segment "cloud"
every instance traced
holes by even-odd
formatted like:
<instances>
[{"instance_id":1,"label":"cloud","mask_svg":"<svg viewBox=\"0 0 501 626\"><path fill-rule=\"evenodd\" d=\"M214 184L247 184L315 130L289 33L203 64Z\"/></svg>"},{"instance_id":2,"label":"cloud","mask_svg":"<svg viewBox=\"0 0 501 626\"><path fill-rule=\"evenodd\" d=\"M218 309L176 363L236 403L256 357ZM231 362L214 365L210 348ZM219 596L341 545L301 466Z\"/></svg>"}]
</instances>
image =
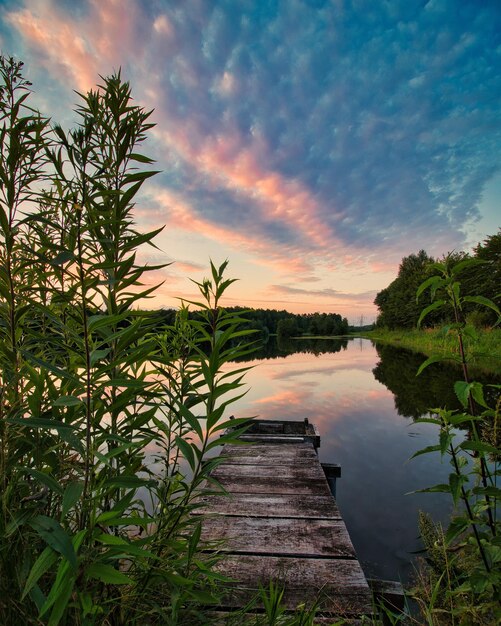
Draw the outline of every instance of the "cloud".
<instances>
[{"instance_id":1,"label":"cloud","mask_svg":"<svg viewBox=\"0 0 501 626\"><path fill-rule=\"evenodd\" d=\"M359 293L342 292L329 288L314 290L299 288L287 285L271 285L269 289L275 293L280 293L296 295L305 295L313 297L329 297L358 300L363 300L369 298L374 298L377 292L373 290L365 292Z\"/></svg>"},{"instance_id":2,"label":"cloud","mask_svg":"<svg viewBox=\"0 0 501 626\"><path fill-rule=\"evenodd\" d=\"M364 13L347 10L343 16L327 5L313 15L302 3L283 3L271 14L217 7L200 30L186 17L182 25L188 35L182 72L174 63L167 74L175 93L167 95L168 117L175 122L164 138L166 147L177 152L205 183L190 201L195 210L211 221L218 219L198 199L216 186L232 212L218 211L235 232L249 232L249 213L255 220L252 236L283 246L284 256L293 253L309 260L321 254L327 262L340 252L376 262L382 251L395 261L408 251L409 239L438 253L459 245L464 237L461 230L466 221L477 218L481 190L499 165L491 162L496 139L485 131L487 125L498 127L496 106L482 85L485 78L499 94L500 82L492 73L497 56L483 37L492 40L497 35L484 12L465 8L451 21L428 16L418 6L394 11L376 4ZM251 211L234 204L235 197L241 198ZM189 67L190 81L181 79Z\"/></svg>"},{"instance_id":3,"label":"cloud","mask_svg":"<svg viewBox=\"0 0 501 626\"><path fill-rule=\"evenodd\" d=\"M46 103L57 109L58 101L72 98L71 88L86 89L102 74L122 66L124 75L131 79L138 102L156 109L153 151L163 172L150 189L147 203L137 207L142 223L169 223L174 228L193 231L235 250L251 252L260 263L304 279L334 266L393 271L401 257L424 247L433 256L463 245L468 225L478 219L482 191L501 166L498 148L501 136L498 101L501 94L501 13L494 4L468 2L388 3L348 4L283 0L273 4L213 2L147 3L131 0L94 0L78 3L26 0L22 3L6 2L1 37L29 55L42 84L47 81ZM328 289L308 290L276 285L275 293L316 297L349 297ZM352 298L373 298L368 292Z\"/></svg>"}]
</instances>

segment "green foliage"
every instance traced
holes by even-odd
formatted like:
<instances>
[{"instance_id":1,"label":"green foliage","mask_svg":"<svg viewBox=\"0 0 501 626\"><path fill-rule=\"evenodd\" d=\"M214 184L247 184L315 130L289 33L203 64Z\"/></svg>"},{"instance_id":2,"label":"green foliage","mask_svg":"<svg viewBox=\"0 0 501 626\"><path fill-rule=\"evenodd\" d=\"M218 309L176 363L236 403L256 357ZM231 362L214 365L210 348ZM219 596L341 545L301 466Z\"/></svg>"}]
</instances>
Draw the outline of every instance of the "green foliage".
<instances>
[{"instance_id":1,"label":"green foliage","mask_svg":"<svg viewBox=\"0 0 501 626\"><path fill-rule=\"evenodd\" d=\"M449 329L457 336L458 352L456 359L462 368L463 378L455 384L454 391L461 405L459 412L444 408L433 409L435 417L423 420L435 423L439 428L438 444L417 452L415 456L430 453L437 453L449 458L451 469L448 483L431 486L421 491L449 493L457 510L446 531L432 541L429 520L421 520L422 533L433 573L424 574L415 594L422 607L423 614L429 624L469 623L498 624L501 617L501 524L497 516L501 493L498 486L499 466L501 459L499 428L501 401L501 385L492 386L495 393L493 405L488 404L482 384L470 380L467 354L465 348L465 336L469 331L465 323L465 308L470 303L487 308L500 316L499 310L495 303L484 296L463 295L459 275L480 263L475 259L463 259L458 262L450 255L442 262L434 264L435 275L428 278L418 289L417 296L430 289L433 302L421 313L420 322L435 308L450 307L454 319ZM458 442L458 428L468 427L468 436ZM438 359L430 358L418 369L418 375Z\"/></svg>"},{"instance_id":2,"label":"green foliage","mask_svg":"<svg viewBox=\"0 0 501 626\"><path fill-rule=\"evenodd\" d=\"M377 342L377 345L388 344L410 350L421 357L424 355L437 358L437 362L443 361L454 366L454 360L459 367L456 356L460 353L455 329L447 325L424 330L412 329L403 329L391 331L380 328L363 335ZM477 329L470 324L470 318L467 314L463 340L465 351L468 357L468 365L471 371L475 371L478 377L481 372L501 375L501 329L497 327L488 329Z\"/></svg>"},{"instance_id":3,"label":"green foliage","mask_svg":"<svg viewBox=\"0 0 501 626\"><path fill-rule=\"evenodd\" d=\"M225 278L226 263L218 268L211 264L211 277L198 285L201 295L198 317L190 317L184 305L161 337L154 330L159 317L137 306L156 288L148 286L147 274L153 267L139 263L138 248L152 244L157 231L142 234L134 228L133 209L136 195L155 172L142 169L153 161L140 151L151 125L148 112L133 104L130 88L118 73L105 79L99 89L80 96L78 127L67 133L57 126L52 129L28 104L30 93L19 63L1 57L0 114L0 518L0 623L105 625L207 622L198 607L217 603L218 576L211 571L212 558L201 552L199 517L190 515L200 495L209 490L208 475L215 463L205 455L230 437L217 438L228 425L225 415L229 404L242 393L244 369L225 374L224 363L248 353L248 331L240 329L243 316L222 310L219 300L233 281Z\"/></svg>"},{"instance_id":4,"label":"green foliage","mask_svg":"<svg viewBox=\"0 0 501 626\"><path fill-rule=\"evenodd\" d=\"M454 310L450 299L435 300L434 294L440 283L435 273L442 267L455 267L455 271L461 275L462 311L469 319L472 326L479 327L490 327L497 322L497 310L501 305L501 231L474 247L473 256L462 252L448 253L437 263L422 250L416 255L411 255L402 259L397 277L389 286L378 293L374 302L380 311L376 326L391 329L406 328L410 329L423 323L427 326L433 326L454 321ZM423 304L415 301L414 296L420 285L427 280L426 288L430 288L431 301L422 312ZM486 299L494 305L494 309L485 305Z\"/></svg>"},{"instance_id":5,"label":"green foliage","mask_svg":"<svg viewBox=\"0 0 501 626\"><path fill-rule=\"evenodd\" d=\"M293 329L292 333L288 332L288 337L298 335L329 336L344 335L348 333L349 327L347 319L338 314L333 313L294 314L285 310L265 309L245 309L241 307L227 307L228 313L245 314L245 319L242 323L241 329L257 331L260 340L266 343L270 335L281 334L280 327ZM158 323L161 327L163 323L171 324L176 311L167 309L159 312ZM197 318L197 311L193 311L190 315Z\"/></svg>"},{"instance_id":6,"label":"green foliage","mask_svg":"<svg viewBox=\"0 0 501 626\"><path fill-rule=\"evenodd\" d=\"M293 317L288 317L279 321L277 327L277 336L279 340L296 336L299 332L298 327L296 321Z\"/></svg>"},{"instance_id":7,"label":"green foliage","mask_svg":"<svg viewBox=\"0 0 501 626\"><path fill-rule=\"evenodd\" d=\"M427 369L417 378L416 373L423 359L422 355L388 345L378 343L376 345L379 360L373 371L374 378L385 385L393 393L395 406L400 415L411 418L415 420L428 414L430 406L436 406L445 405L452 409L459 409L461 405L450 385L451 368L438 363ZM452 375L460 375L460 370L455 369Z\"/></svg>"},{"instance_id":8,"label":"green foliage","mask_svg":"<svg viewBox=\"0 0 501 626\"><path fill-rule=\"evenodd\" d=\"M376 326L392 329L397 328L411 328L415 326L420 314L420 308L415 301L415 294L418 287L428 275L430 265L435 261L423 249L416 254L412 254L402 259L397 277L389 286L378 293L374 302L380 311Z\"/></svg>"}]
</instances>

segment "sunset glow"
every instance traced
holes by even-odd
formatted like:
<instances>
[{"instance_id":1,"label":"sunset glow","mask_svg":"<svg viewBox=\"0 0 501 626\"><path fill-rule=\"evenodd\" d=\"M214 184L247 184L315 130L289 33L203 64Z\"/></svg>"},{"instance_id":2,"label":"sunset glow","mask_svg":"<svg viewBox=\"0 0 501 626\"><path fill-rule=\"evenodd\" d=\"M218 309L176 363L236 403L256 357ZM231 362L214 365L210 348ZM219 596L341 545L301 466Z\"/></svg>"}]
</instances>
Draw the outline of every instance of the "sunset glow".
<instances>
[{"instance_id":1,"label":"sunset glow","mask_svg":"<svg viewBox=\"0 0 501 626\"><path fill-rule=\"evenodd\" d=\"M218 264L229 258L229 274L240 279L230 291L226 304L289 310L293 312L336 311L353 323L375 320L374 295L393 280L402 257L423 249L436 257L452 250L469 249L499 227L501 111L501 7L499 3L449 0L373 2L282 0L275 3L184 0L180 3L163 0L153 3L136 0L2 0L1 5L0 46L3 54L21 58L34 90L33 101L43 114L67 128L75 124L76 91L87 91L118 68L131 84L135 101L153 112L156 125L142 151L154 158L160 173L147 184L134 212L140 231L166 225L153 248L142 251L148 264L173 263L149 280L163 283L147 307L177 306L180 298L194 298L192 278L199 281L208 272L209 258Z\"/></svg>"}]
</instances>

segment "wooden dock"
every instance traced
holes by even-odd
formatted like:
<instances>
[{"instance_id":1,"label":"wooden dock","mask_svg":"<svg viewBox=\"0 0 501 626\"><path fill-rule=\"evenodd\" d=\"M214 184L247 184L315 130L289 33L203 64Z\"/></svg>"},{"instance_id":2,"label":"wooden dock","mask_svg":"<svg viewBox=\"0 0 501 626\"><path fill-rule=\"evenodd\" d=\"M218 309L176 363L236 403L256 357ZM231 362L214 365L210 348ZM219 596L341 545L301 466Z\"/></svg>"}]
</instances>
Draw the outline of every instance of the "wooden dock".
<instances>
[{"instance_id":1,"label":"wooden dock","mask_svg":"<svg viewBox=\"0 0 501 626\"><path fill-rule=\"evenodd\" d=\"M208 496L199 512L209 516L203 523L202 540L209 542L209 548L225 555L218 566L220 571L235 580L221 610L230 611L241 607L256 594L260 584L266 588L272 580L285 586L284 603L291 611L304 602L309 606L319 598L319 614L330 624L335 617L344 617L356 622L365 615L373 615L373 603L369 587L316 453L319 439L314 427L305 420L306 434L280 431L279 422L263 421L253 426L244 436L250 445L226 445L221 453L225 460L211 473L230 495ZM280 422L287 429L291 430L290 422Z\"/></svg>"}]
</instances>

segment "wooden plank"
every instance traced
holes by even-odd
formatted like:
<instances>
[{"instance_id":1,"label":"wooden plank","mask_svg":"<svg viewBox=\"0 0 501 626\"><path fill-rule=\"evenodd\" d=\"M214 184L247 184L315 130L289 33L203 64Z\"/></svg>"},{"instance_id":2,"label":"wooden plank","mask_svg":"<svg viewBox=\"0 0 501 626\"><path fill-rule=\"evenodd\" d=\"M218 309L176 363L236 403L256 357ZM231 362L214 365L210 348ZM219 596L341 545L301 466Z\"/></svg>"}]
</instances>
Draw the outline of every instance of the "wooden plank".
<instances>
[{"instance_id":1,"label":"wooden plank","mask_svg":"<svg viewBox=\"0 0 501 626\"><path fill-rule=\"evenodd\" d=\"M221 562L216 565L216 569L234 580L232 584L233 590L223 601L226 606L241 606L243 602L254 596L260 584L266 588L271 581L285 586L284 603L287 608L293 609L303 602L310 606L320 597L320 611L338 615L349 614L353 615L370 614L372 610L372 600L369 588L359 563L355 560L276 557L265 557L246 555L228 555L223 558Z\"/></svg>"},{"instance_id":2,"label":"wooden plank","mask_svg":"<svg viewBox=\"0 0 501 626\"><path fill-rule=\"evenodd\" d=\"M297 480L323 480L327 483L324 472L319 464L285 465L267 465L259 466L247 464L242 465L238 464L234 465L224 463L219 465L211 472L211 476L220 481L227 479L238 479L243 477L260 478L267 478L274 477L278 479Z\"/></svg>"},{"instance_id":3,"label":"wooden plank","mask_svg":"<svg viewBox=\"0 0 501 626\"><path fill-rule=\"evenodd\" d=\"M317 462L318 458L311 445L304 447L299 445L291 446L285 444L282 446L273 446L277 453L271 452L269 446L235 446L228 450L229 446L225 446L220 455L224 459L223 464L257 464L261 466L268 465L280 465L285 464L289 465L309 463L312 464Z\"/></svg>"},{"instance_id":4,"label":"wooden plank","mask_svg":"<svg viewBox=\"0 0 501 626\"><path fill-rule=\"evenodd\" d=\"M272 477L263 478L258 476L254 477L250 476L242 476L238 478L225 478L220 481L226 490L230 493L297 494L301 494L325 496L330 495L330 491L325 478L321 479L297 479L293 482L288 479L283 479Z\"/></svg>"},{"instance_id":5,"label":"wooden plank","mask_svg":"<svg viewBox=\"0 0 501 626\"><path fill-rule=\"evenodd\" d=\"M222 453L224 461L212 471L211 477L222 485L229 495L201 497L202 505L193 514L203 514L202 538L207 550L218 552L222 557L216 568L235 582L219 609L229 612L244 605L256 596L260 584L267 588L271 580L285 585L284 604L290 611L302 603L313 603L321 595L321 616L315 623L328 623L331 616L347 617L350 623L358 623L360 616L372 614L372 600L369 587L355 553L353 546L312 443L279 434L281 427L278 422L266 426L271 433L263 437L260 443L224 446ZM263 606L258 602L256 610Z\"/></svg>"},{"instance_id":6,"label":"wooden plank","mask_svg":"<svg viewBox=\"0 0 501 626\"><path fill-rule=\"evenodd\" d=\"M319 459L311 443L284 444L270 448L269 444L249 443L240 445L238 444L226 444L222 449L221 456L230 458L235 457L244 457L246 456L257 457L261 460L266 460L272 463L276 460L281 459L300 458Z\"/></svg>"},{"instance_id":7,"label":"wooden plank","mask_svg":"<svg viewBox=\"0 0 501 626\"><path fill-rule=\"evenodd\" d=\"M264 518L215 516L204 520L202 531L202 542L222 542L217 546L220 551L236 553L307 556L355 558L355 552L343 520L306 520L294 518Z\"/></svg>"},{"instance_id":8,"label":"wooden plank","mask_svg":"<svg viewBox=\"0 0 501 626\"><path fill-rule=\"evenodd\" d=\"M242 441L251 442L255 442L273 444L282 444L295 443L300 444L306 442L311 442L316 448L320 447L320 436L306 435L299 436L264 434L244 434L239 437Z\"/></svg>"},{"instance_id":9,"label":"wooden plank","mask_svg":"<svg viewBox=\"0 0 501 626\"><path fill-rule=\"evenodd\" d=\"M280 517L289 517L327 519L342 519L334 499L330 496L287 494L257 494L235 493L225 496L212 496L202 497L199 501L207 503L193 513L198 514L219 514L231 516Z\"/></svg>"}]
</instances>

